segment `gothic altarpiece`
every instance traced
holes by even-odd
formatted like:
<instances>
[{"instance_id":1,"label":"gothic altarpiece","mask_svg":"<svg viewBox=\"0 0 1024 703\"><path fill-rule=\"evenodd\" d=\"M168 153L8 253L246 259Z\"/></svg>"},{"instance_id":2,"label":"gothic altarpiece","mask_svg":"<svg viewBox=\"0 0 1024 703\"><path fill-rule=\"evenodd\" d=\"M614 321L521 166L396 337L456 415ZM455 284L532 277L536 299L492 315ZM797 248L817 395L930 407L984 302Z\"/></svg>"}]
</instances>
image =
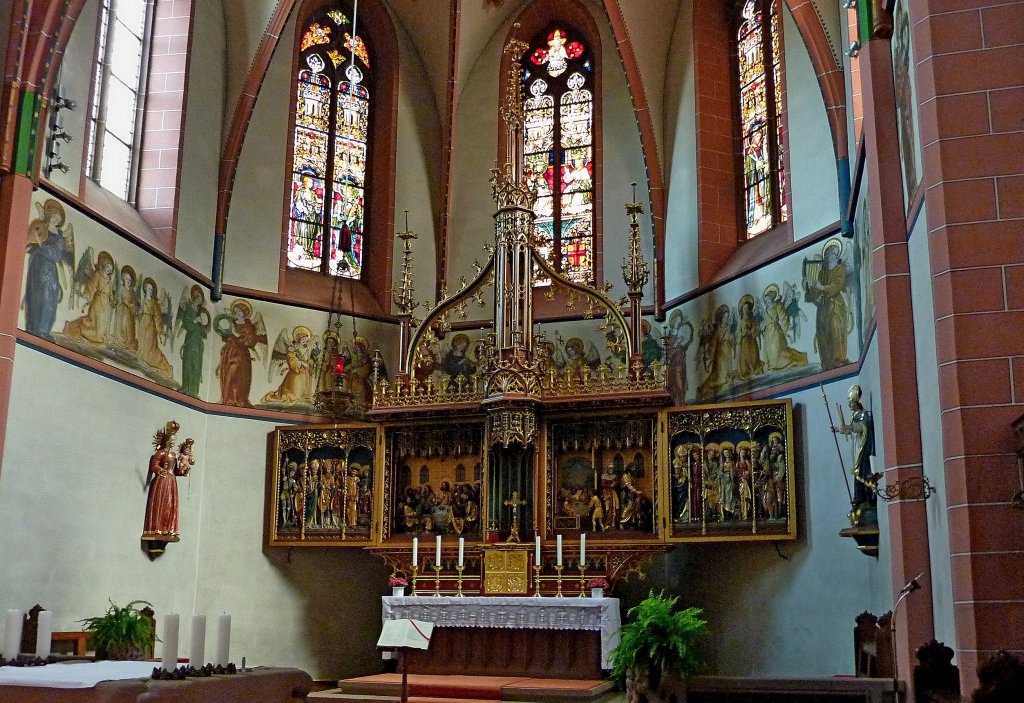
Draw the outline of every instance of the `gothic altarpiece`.
<instances>
[{"instance_id":1,"label":"gothic altarpiece","mask_svg":"<svg viewBox=\"0 0 1024 703\"><path fill-rule=\"evenodd\" d=\"M535 192L524 177L521 57L527 46L515 40L509 43L511 99L502 110L508 148L504 168L494 170L495 240L477 274L417 319L411 277L413 232L404 232L403 279L393 298L400 312L398 373L392 382L375 372L372 403L363 422L277 428L268 465L268 546L362 546L385 559L396 574L417 578L418 591L475 594L582 594L586 578L602 576L612 582L643 570L650 558L671 548L673 542L795 539L792 409L789 400L671 408L663 364L643 362L641 301L650 273L640 251L637 201L625 206L631 221L628 253L622 267L628 295L613 301L607 291L571 279L543 255L533 210ZM582 344L553 344L535 323L534 305L563 306L592 326L611 354L606 363L582 353ZM492 300L492 316L476 319ZM464 540L463 562L459 564L459 537ZM439 560L435 536L443 538Z\"/></svg>"}]
</instances>

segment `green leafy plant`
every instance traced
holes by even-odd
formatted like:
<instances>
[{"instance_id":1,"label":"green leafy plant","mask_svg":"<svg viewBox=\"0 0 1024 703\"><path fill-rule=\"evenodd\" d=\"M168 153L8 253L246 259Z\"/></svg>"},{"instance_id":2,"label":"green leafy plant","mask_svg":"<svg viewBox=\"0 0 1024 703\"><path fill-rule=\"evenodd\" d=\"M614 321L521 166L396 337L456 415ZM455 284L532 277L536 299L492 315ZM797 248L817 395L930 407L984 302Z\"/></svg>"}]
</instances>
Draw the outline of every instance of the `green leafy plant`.
<instances>
[{"instance_id":1,"label":"green leafy plant","mask_svg":"<svg viewBox=\"0 0 1024 703\"><path fill-rule=\"evenodd\" d=\"M152 606L149 602L141 600L133 601L122 607L117 605L111 600L105 615L81 620L85 631L90 632L90 640L95 648L98 658L120 660L141 659L156 639L153 621L136 606Z\"/></svg>"},{"instance_id":2,"label":"green leafy plant","mask_svg":"<svg viewBox=\"0 0 1024 703\"><path fill-rule=\"evenodd\" d=\"M696 643L707 631L707 622L700 617L703 610L693 607L673 612L679 597L670 597L652 592L639 604L628 611L629 622L620 629L620 644L612 652L612 676L621 684L625 683L629 671L646 667L651 677L651 683L656 687L663 674L674 674L682 676L700 671L702 664L695 650Z\"/></svg>"}]
</instances>

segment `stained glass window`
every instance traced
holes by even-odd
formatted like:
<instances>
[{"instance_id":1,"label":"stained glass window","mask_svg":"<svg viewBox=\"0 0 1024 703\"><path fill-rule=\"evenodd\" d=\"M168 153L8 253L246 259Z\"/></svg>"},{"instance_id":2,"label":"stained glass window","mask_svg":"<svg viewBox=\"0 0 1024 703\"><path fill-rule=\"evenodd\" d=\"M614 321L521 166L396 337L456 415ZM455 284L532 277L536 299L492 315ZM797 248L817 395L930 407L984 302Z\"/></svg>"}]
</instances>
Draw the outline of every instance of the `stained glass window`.
<instances>
[{"instance_id":1,"label":"stained glass window","mask_svg":"<svg viewBox=\"0 0 1024 703\"><path fill-rule=\"evenodd\" d=\"M286 241L288 267L327 273L357 279L361 276L365 248L364 227L366 200L365 183L368 163L371 89L370 51L362 35L354 35L348 13L333 9L311 21L302 36L299 60L300 66L295 85L295 119L292 146L292 167L289 220Z\"/></svg>"},{"instance_id":2,"label":"stained glass window","mask_svg":"<svg viewBox=\"0 0 1024 703\"><path fill-rule=\"evenodd\" d=\"M535 206L536 230L541 242L540 251L555 268L575 281L588 284L594 282L593 179L594 72L592 60L586 47L571 29L557 25L536 37L524 59L524 76L526 95L524 107L524 152L527 176L537 193Z\"/></svg>"},{"instance_id":3,"label":"stained glass window","mask_svg":"<svg viewBox=\"0 0 1024 703\"><path fill-rule=\"evenodd\" d=\"M781 31L777 0L747 0L742 10L737 36L737 51L742 148L745 230L747 238L761 234L787 219L785 157L786 139L782 118Z\"/></svg>"}]
</instances>

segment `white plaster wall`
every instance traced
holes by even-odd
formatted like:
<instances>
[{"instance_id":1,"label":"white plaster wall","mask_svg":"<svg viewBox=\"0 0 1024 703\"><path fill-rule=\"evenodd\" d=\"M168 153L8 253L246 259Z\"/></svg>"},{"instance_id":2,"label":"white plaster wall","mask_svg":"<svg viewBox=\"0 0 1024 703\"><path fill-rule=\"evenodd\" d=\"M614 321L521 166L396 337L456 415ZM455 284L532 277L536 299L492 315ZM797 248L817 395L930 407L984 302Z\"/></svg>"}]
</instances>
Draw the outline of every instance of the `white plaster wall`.
<instances>
[{"instance_id":1,"label":"white plaster wall","mask_svg":"<svg viewBox=\"0 0 1024 703\"><path fill-rule=\"evenodd\" d=\"M840 215L838 199L838 181L831 135L823 100L809 55L790 12L786 9L783 14L786 96L790 157L790 178L792 186L792 218L794 237L798 239L818 231L836 222Z\"/></svg>"},{"instance_id":2,"label":"white plaster wall","mask_svg":"<svg viewBox=\"0 0 1024 703\"><path fill-rule=\"evenodd\" d=\"M394 237L396 231L405 231L405 210L409 210L409 228L417 233L418 239L412 243L414 256L413 283L418 299L434 299L437 263L436 252L436 226L443 208L439 189L442 155L440 146L441 124L438 109L425 68L404 26L395 22L401 54L397 119L397 162L395 188L394 232L378 231L380 236ZM392 281L401 281L402 242L396 239L394 243Z\"/></svg>"},{"instance_id":3,"label":"white plaster wall","mask_svg":"<svg viewBox=\"0 0 1024 703\"><path fill-rule=\"evenodd\" d=\"M666 128L665 151L668 156L665 161L667 198L665 257L665 296L668 301L698 286L697 248L698 228L697 209L695 97L693 49L692 4L681 3L676 21L669 54L665 85Z\"/></svg>"},{"instance_id":4,"label":"white plaster wall","mask_svg":"<svg viewBox=\"0 0 1024 703\"><path fill-rule=\"evenodd\" d=\"M45 177L46 153L46 141L40 141L39 149L43 151L41 163L40 177L72 193L78 193L88 136L89 96L90 84L94 67L95 42L99 4L98 0L89 0L83 8L72 32L59 69L58 81L64 95L78 104L76 110L60 110L61 127L74 139L68 143L60 143L60 159L69 166L68 172L54 171L49 177Z\"/></svg>"},{"instance_id":5,"label":"white plaster wall","mask_svg":"<svg viewBox=\"0 0 1024 703\"><path fill-rule=\"evenodd\" d=\"M181 157L181 171L175 257L204 275L211 276L219 167L222 139L221 125L224 118L225 62L226 47L223 9L220 2L199 2L194 4L193 33L184 120L184 136Z\"/></svg>"},{"instance_id":6,"label":"white plaster wall","mask_svg":"<svg viewBox=\"0 0 1024 703\"><path fill-rule=\"evenodd\" d=\"M10 416L0 487L0 534L19 537L0 541L0 608L29 608L37 602L55 611L55 630L80 630L79 619L104 612L108 597L120 604L139 598L151 601L159 617L169 612L233 613L231 659L249 664L296 666L323 680L379 669L379 656L374 647L380 619L379 601L388 574L382 564L361 550L298 550L290 557L284 549L263 550L264 508L267 438L275 423L227 416L208 416L21 345L17 347L11 402L18 411ZM171 418L181 422L180 438L195 437L197 464L189 479L178 479L182 539L151 563L139 547L147 496L144 485L153 432ZM188 618L184 616L180 641L188 642ZM210 632L208 652L217 638Z\"/></svg>"},{"instance_id":7,"label":"white plaster wall","mask_svg":"<svg viewBox=\"0 0 1024 703\"><path fill-rule=\"evenodd\" d=\"M38 603L54 611L54 630L81 630L79 619L104 613L110 598L122 605L137 598L150 601L158 614L192 612L198 539L197 526L202 493L202 476L206 469L206 419L200 413L20 345L16 348L9 417L0 485L0 533L8 537L0 541L0 605L27 609ZM153 433L171 418L181 423L180 438L195 437L198 469L192 479L179 479L181 542L169 546L166 554L152 563L140 548L147 493L144 487Z\"/></svg>"},{"instance_id":8,"label":"white plaster wall","mask_svg":"<svg viewBox=\"0 0 1024 703\"><path fill-rule=\"evenodd\" d=\"M289 147L288 120L291 97L291 73L295 26L294 16L282 31L279 44L269 65L266 77L259 92L241 152L234 184L227 226L224 283L258 290L277 291L283 228L286 152ZM233 111L235 103L229 103L228 111Z\"/></svg>"},{"instance_id":9,"label":"white plaster wall","mask_svg":"<svg viewBox=\"0 0 1024 703\"><path fill-rule=\"evenodd\" d=\"M953 607L952 581L947 513L948 504L945 480L936 343L926 209L922 207L908 242L909 253L921 430L922 455L924 472L937 492L926 502L931 572L931 589L934 617L935 639L953 647L956 640Z\"/></svg>"}]
</instances>

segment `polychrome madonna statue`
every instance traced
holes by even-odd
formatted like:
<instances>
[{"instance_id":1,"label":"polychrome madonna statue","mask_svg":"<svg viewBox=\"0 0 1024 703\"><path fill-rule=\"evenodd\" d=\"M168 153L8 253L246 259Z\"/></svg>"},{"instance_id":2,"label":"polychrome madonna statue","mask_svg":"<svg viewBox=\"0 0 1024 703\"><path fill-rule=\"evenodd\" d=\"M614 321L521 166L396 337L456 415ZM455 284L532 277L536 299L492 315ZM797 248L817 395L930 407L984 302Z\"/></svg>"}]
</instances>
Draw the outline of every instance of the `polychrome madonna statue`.
<instances>
[{"instance_id":1,"label":"polychrome madonna statue","mask_svg":"<svg viewBox=\"0 0 1024 703\"><path fill-rule=\"evenodd\" d=\"M149 460L148 493L142 542L151 559L163 553L167 543L179 541L179 504L177 476L187 476L195 461L193 453L194 439L187 438L175 453L174 446L175 436L180 426L176 421L170 421L156 433L152 441L156 449Z\"/></svg>"}]
</instances>

